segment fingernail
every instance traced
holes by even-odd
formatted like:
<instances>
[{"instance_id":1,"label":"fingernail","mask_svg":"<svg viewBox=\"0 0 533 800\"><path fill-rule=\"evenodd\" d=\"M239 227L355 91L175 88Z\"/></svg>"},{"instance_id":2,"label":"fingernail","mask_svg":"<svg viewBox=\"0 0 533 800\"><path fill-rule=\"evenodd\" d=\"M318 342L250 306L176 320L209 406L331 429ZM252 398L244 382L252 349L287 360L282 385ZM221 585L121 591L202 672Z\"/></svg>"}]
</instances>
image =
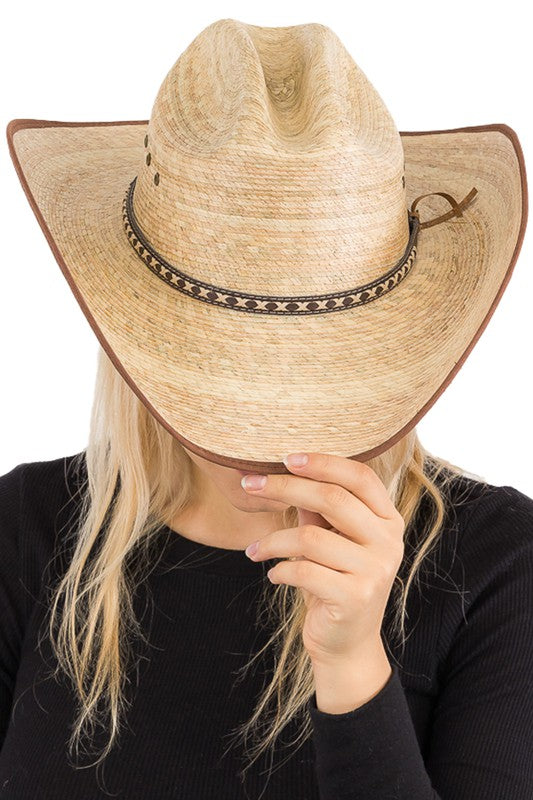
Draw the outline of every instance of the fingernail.
<instances>
[{"instance_id":1,"label":"fingernail","mask_svg":"<svg viewBox=\"0 0 533 800\"><path fill-rule=\"evenodd\" d=\"M246 556L252 556L257 552L258 548L258 541L256 541L248 546L245 551Z\"/></svg>"},{"instance_id":2,"label":"fingernail","mask_svg":"<svg viewBox=\"0 0 533 800\"><path fill-rule=\"evenodd\" d=\"M241 484L244 489L248 488L251 489L260 489L264 487L266 483L266 476L258 475L250 475L244 476L241 480Z\"/></svg>"},{"instance_id":3,"label":"fingernail","mask_svg":"<svg viewBox=\"0 0 533 800\"><path fill-rule=\"evenodd\" d=\"M308 463L308 455L305 453L294 453L287 456L283 459L283 463L287 466L303 466Z\"/></svg>"}]
</instances>

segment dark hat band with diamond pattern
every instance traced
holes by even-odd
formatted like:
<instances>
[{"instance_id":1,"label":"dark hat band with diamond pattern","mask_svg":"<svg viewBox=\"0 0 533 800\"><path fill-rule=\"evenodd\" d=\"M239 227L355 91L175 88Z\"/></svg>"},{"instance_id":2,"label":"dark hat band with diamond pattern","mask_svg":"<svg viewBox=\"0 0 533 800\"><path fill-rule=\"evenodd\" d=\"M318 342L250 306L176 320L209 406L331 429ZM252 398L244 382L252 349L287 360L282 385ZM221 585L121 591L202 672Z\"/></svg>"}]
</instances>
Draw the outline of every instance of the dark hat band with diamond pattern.
<instances>
[{"instance_id":1,"label":"dark hat band with diamond pattern","mask_svg":"<svg viewBox=\"0 0 533 800\"><path fill-rule=\"evenodd\" d=\"M417 212L411 212L407 210L410 234L406 249L401 259L381 276L364 285L339 292L307 296L267 296L241 292L217 286L195 279L167 261L148 241L140 228L133 209L133 195L136 181L135 177L130 184L123 202L123 223L130 243L137 254L154 274L170 286L195 299L212 304L244 312L275 314L315 314L341 310L368 303L379 298L396 287L410 271L415 260L420 222Z\"/></svg>"}]
</instances>

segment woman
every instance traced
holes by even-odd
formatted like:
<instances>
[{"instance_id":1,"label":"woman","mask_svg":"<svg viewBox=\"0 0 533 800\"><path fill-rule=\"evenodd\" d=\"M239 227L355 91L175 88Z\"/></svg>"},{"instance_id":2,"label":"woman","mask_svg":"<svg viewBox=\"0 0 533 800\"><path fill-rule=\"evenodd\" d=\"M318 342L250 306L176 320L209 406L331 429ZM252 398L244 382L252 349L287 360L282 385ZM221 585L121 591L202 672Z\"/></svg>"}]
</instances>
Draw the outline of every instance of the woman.
<instances>
[{"instance_id":1,"label":"woman","mask_svg":"<svg viewBox=\"0 0 533 800\"><path fill-rule=\"evenodd\" d=\"M400 137L381 99L329 29L318 24L266 29L223 19L203 30L166 75L148 123L61 123L14 119L7 128L10 152L25 191L70 285L101 343L88 447L70 457L20 464L0 478L0 523L3 551L1 796L75 797L360 798L529 798L533 789L531 664L533 580L533 500L512 486L494 486L427 452L414 427L456 373L500 298L523 239L526 209L524 160L514 131L499 125ZM475 187L468 192L468 166L480 151ZM243 480L253 474L267 477L263 488L248 488ZM426 214L421 222L415 205L426 197ZM290 464L290 454L307 455L306 463ZM406 187L415 198L406 216Z\"/></svg>"}]
</instances>

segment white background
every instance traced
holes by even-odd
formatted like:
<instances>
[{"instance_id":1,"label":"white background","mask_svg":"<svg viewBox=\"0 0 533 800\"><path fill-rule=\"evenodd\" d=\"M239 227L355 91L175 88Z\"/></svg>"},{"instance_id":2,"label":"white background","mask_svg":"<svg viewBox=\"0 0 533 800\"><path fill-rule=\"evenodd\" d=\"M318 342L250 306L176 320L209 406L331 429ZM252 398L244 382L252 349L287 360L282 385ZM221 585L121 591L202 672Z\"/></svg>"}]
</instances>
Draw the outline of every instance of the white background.
<instances>
[{"instance_id":1,"label":"white background","mask_svg":"<svg viewBox=\"0 0 533 800\"><path fill-rule=\"evenodd\" d=\"M318 22L332 27L383 98L400 131L427 130L504 122L516 130L528 165L532 146L530 83L533 45L524 2L488 3L447 0L442 3L381 2L349 4L345 2L220 2L172 3L159 0L78 4L49 0L45 3L6 3L2 16L0 117L4 132L0 147L2 246L0 313L2 380L0 396L0 475L20 462L52 459L77 452L86 445L98 343L59 268L25 196L9 155L4 129L11 118L24 117L68 121L91 121L148 119L162 79L182 51L202 29L215 20L227 17L266 27ZM533 497L531 399L533 270L528 230L513 275L492 319L456 377L417 426L424 446L496 484L511 484Z\"/></svg>"}]
</instances>

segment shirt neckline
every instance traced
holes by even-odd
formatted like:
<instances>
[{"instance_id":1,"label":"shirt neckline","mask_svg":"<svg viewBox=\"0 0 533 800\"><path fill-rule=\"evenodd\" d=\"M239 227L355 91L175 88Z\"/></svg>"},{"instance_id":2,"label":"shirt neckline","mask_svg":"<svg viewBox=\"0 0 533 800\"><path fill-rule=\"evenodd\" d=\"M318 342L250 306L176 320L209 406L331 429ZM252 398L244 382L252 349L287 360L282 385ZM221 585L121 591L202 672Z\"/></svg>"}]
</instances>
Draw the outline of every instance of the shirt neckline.
<instances>
[{"instance_id":1,"label":"shirt neckline","mask_svg":"<svg viewBox=\"0 0 533 800\"><path fill-rule=\"evenodd\" d=\"M238 577L263 577L269 569L282 559L276 558L254 561L245 554L244 549L230 549L213 546L192 540L186 537L179 531L166 524L161 524L160 531L164 539L164 551L165 559L181 569L208 574Z\"/></svg>"}]
</instances>

